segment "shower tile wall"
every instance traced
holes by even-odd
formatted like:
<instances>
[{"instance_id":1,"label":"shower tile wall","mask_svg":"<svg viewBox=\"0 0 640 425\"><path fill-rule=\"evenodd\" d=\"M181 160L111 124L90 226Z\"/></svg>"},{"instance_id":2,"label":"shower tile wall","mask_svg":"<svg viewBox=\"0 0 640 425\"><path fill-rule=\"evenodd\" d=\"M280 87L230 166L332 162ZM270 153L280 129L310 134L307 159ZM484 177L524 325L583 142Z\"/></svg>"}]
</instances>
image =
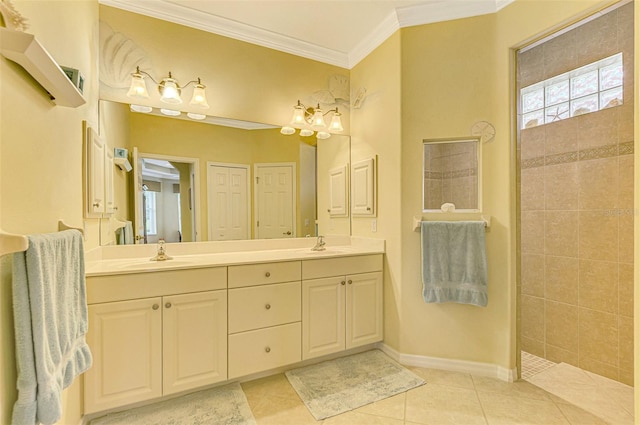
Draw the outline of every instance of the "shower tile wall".
<instances>
[{"instance_id":1,"label":"shower tile wall","mask_svg":"<svg viewBox=\"0 0 640 425\"><path fill-rule=\"evenodd\" d=\"M475 143L428 143L424 153L424 208L439 210L444 203L453 203L457 209L478 209L477 202L478 187L477 180L477 150Z\"/></svg>"},{"instance_id":2,"label":"shower tile wall","mask_svg":"<svg viewBox=\"0 0 640 425\"><path fill-rule=\"evenodd\" d=\"M523 351L557 362L568 363L633 386L633 219L635 214L633 201L633 4L629 3L603 16L520 54L518 58L519 88L527 86L622 51L624 71L624 105L522 130L519 137L521 214L521 340Z\"/></svg>"}]
</instances>

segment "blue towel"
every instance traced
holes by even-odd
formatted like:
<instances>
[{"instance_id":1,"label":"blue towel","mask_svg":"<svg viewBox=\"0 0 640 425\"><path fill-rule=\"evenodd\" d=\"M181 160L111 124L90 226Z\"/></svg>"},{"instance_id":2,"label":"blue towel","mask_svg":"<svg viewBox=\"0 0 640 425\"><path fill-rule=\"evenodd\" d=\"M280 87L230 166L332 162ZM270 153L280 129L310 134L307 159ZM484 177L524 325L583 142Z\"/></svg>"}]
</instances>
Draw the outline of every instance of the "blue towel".
<instances>
[{"instance_id":1,"label":"blue towel","mask_svg":"<svg viewBox=\"0 0 640 425\"><path fill-rule=\"evenodd\" d=\"M13 303L16 349L18 399L14 405L12 423L17 425L52 424L58 421L62 414L62 390L70 385L76 377L88 369L92 363L91 353L84 339L88 328L84 264L84 252L82 234L75 229L56 233L28 236L29 244L27 251L13 254Z\"/></svg>"},{"instance_id":2,"label":"blue towel","mask_svg":"<svg viewBox=\"0 0 640 425\"><path fill-rule=\"evenodd\" d=\"M485 246L485 223L481 221L459 221L455 222L423 221L421 226L422 242L422 265L423 297L426 303L436 303L453 302L486 306L488 301L487 290L487 264Z\"/></svg>"}]
</instances>

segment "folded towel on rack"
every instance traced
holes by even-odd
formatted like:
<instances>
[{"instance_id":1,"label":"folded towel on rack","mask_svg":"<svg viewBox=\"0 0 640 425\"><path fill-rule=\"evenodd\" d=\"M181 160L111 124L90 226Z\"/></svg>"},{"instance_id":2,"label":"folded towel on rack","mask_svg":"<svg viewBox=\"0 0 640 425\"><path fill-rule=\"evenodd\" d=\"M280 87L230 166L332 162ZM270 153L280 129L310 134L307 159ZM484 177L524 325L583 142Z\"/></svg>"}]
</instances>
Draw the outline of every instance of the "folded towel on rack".
<instances>
[{"instance_id":1,"label":"folded towel on rack","mask_svg":"<svg viewBox=\"0 0 640 425\"><path fill-rule=\"evenodd\" d=\"M28 236L29 244L27 251L13 254L13 303L16 349L18 400L14 403L12 424L53 424L62 417L62 390L70 385L76 377L88 369L92 363L92 356L84 338L88 328L86 296L83 241L82 234L75 229L56 233Z\"/></svg>"},{"instance_id":2,"label":"folded towel on rack","mask_svg":"<svg viewBox=\"0 0 640 425\"><path fill-rule=\"evenodd\" d=\"M448 222L438 221L423 221L421 225L422 245L422 264L423 298L426 303L436 303L453 302L486 306L488 301L487 290L487 265L485 245L485 223L481 221L452 221Z\"/></svg>"},{"instance_id":3,"label":"folded towel on rack","mask_svg":"<svg viewBox=\"0 0 640 425\"><path fill-rule=\"evenodd\" d=\"M129 221L124 222L124 226L119 228L115 230L116 236L116 243L119 245L132 244L134 243L132 222Z\"/></svg>"}]
</instances>

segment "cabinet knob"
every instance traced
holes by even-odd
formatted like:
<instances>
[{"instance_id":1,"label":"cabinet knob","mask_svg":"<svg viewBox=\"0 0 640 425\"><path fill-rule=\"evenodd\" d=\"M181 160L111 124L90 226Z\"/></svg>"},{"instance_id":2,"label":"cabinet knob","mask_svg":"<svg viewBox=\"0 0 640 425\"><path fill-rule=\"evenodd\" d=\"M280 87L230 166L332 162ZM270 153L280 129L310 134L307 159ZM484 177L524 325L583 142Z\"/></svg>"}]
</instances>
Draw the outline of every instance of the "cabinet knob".
<instances>
[{"instance_id":1,"label":"cabinet knob","mask_svg":"<svg viewBox=\"0 0 640 425\"><path fill-rule=\"evenodd\" d=\"M352 284L352 280L350 278L348 281L348 284Z\"/></svg>"},{"instance_id":2,"label":"cabinet knob","mask_svg":"<svg viewBox=\"0 0 640 425\"><path fill-rule=\"evenodd\" d=\"M329 213L332 211L329 209L327 209L327 212Z\"/></svg>"},{"instance_id":3,"label":"cabinet knob","mask_svg":"<svg viewBox=\"0 0 640 425\"><path fill-rule=\"evenodd\" d=\"M172 304L169 302L168 301L165 305L166 308L171 308Z\"/></svg>"},{"instance_id":4,"label":"cabinet knob","mask_svg":"<svg viewBox=\"0 0 640 425\"><path fill-rule=\"evenodd\" d=\"M99 208L100 204L99 202L96 202L92 204L92 206L97 208L98 206Z\"/></svg>"},{"instance_id":5,"label":"cabinet knob","mask_svg":"<svg viewBox=\"0 0 640 425\"><path fill-rule=\"evenodd\" d=\"M159 309L159 305L158 304L154 304L152 307L153 310L157 310Z\"/></svg>"},{"instance_id":6,"label":"cabinet knob","mask_svg":"<svg viewBox=\"0 0 640 425\"><path fill-rule=\"evenodd\" d=\"M269 310L271 307L271 305L267 303L265 306L265 309Z\"/></svg>"},{"instance_id":7,"label":"cabinet knob","mask_svg":"<svg viewBox=\"0 0 640 425\"><path fill-rule=\"evenodd\" d=\"M265 350L266 353L270 353L271 349L270 347L266 347Z\"/></svg>"},{"instance_id":8,"label":"cabinet knob","mask_svg":"<svg viewBox=\"0 0 640 425\"><path fill-rule=\"evenodd\" d=\"M270 277L271 276L270 272L266 272L265 275L265 277Z\"/></svg>"},{"instance_id":9,"label":"cabinet knob","mask_svg":"<svg viewBox=\"0 0 640 425\"><path fill-rule=\"evenodd\" d=\"M371 211L371 207L367 207L366 209L367 211Z\"/></svg>"},{"instance_id":10,"label":"cabinet knob","mask_svg":"<svg viewBox=\"0 0 640 425\"><path fill-rule=\"evenodd\" d=\"M341 283L340 281L341 285L345 285L345 281L341 281Z\"/></svg>"}]
</instances>

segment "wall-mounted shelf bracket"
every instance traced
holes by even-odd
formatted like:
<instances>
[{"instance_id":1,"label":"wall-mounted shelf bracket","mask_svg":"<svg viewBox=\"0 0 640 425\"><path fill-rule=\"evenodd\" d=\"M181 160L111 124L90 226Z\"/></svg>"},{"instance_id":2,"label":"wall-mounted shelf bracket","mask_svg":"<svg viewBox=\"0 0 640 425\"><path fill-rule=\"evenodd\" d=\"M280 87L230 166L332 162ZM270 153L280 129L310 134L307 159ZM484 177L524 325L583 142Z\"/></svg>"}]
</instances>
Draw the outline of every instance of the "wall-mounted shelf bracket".
<instances>
[{"instance_id":1,"label":"wall-mounted shelf bracket","mask_svg":"<svg viewBox=\"0 0 640 425\"><path fill-rule=\"evenodd\" d=\"M35 35L0 27L0 52L4 57L21 65L48 93L56 105L72 107L78 107L86 102L82 95L60 67L43 46L36 40Z\"/></svg>"}]
</instances>

